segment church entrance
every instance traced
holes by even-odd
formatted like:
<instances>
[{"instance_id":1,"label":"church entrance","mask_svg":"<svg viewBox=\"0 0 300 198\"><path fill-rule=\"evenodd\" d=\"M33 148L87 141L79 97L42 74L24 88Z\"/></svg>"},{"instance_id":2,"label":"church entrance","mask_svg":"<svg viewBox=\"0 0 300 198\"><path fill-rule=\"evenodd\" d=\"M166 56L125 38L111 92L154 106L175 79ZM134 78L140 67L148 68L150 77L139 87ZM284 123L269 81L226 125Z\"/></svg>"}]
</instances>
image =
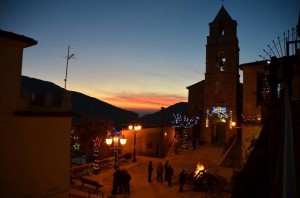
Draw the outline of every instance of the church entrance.
<instances>
[{"instance_id":1,"label":"church entrance","mask_svg":"<svg viewBox=\"0 0 300 198\"><path fill-rule=\"evenodd\" d=\"M223 145L225 141L226 125L226 121L223 119L217 119L219 120L215 120L215 121L212 128L212 136L211 141L212 139L212 144L221 145Z\"/></svg>"}]
</instances>

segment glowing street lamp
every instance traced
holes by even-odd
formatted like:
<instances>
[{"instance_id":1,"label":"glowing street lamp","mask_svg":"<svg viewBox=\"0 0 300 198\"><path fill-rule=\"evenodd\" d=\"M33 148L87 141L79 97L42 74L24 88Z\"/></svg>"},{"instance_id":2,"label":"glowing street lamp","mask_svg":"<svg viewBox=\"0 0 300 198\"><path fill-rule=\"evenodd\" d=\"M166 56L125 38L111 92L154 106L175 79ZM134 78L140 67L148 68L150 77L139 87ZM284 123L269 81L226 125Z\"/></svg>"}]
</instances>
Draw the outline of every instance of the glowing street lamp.
<instances>
[{"instance_id":1,"label":"glowing street lamp","mask_svg":"<svg viewBox=\"0 0 300 198\"><path fill-rule=\"evenodd\" d=\"M236 126L236 122L230 120L231 124L230 130L232 127L234 128Z\"/></svg>"},{"instance_id":2,"label":"glowing street lamp","mask_svg":"<svg viewBox=\"0 0 300 198\"><path fill-rule=\"evenodd\" d=\"M132 126L134 125L129 125L128 128L131 132L134 132L134 143L133 158L133 162L136 162L136 135L139 130L141 130L142 126L140 125L136 125Z\"/></svg>"},{"instance_id":3,"label":"glowing street lamp","mask_svg":"<svg viewBox=\"0 0 300 198\"><path fill-rule=\"evenodd\" d=\"M108 136L106 139L106 143L112 150L113 148L114 154L114 167L115 169L118 165L119 151L119 149L123 148L121 146L124 146L126 144L126 140L128 140L123 136L125 135L121 136L116 135L113 137L109 135ZM119 142L121 145L120 147ZM111 146L113 147L110 147Z\"/></svg>"}]
</instances>

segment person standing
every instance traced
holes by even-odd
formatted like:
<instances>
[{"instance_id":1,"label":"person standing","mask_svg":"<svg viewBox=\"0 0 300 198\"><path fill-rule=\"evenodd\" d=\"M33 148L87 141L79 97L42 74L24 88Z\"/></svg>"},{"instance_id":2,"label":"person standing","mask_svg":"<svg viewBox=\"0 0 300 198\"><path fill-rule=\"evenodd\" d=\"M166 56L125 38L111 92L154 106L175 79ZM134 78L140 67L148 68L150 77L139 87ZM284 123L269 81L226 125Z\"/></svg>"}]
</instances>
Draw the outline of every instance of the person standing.
<instances>
[{"instance_id":1,"label":"person standing","mask_svg":"<svg viewBox=\"0 0 300 198\"><path fill-rule=\"evenodd\" d=\"M172 185L172 177L174 173L173 169L171 165L172 164L169 164L167 170L168 185L171 187Z\"/></svg>"},{"instance_id":2,"label":"person standing","mask_svg":"<svg viewBox=\"0 0 300 198\"><path fill-rule=\"evenodd\" d=\"M160 181L162 184L163 180L162 176L163 177L164 168L161 162L159 162L159 164L157 166L157 181L158 183Z\"/></svg>"},{"instance_id":3,"label":"person standing","mask_svg":"<svg viewBox=\"0 0 300 198\"><path fill-rule=\"evenodd\" d=\"M153 168L152 161L149 161L148 168L148 182L151 182L152 180L152 174Z\"/></svg>"},{"instance_id":4,"label":"person standing","mask_svg":"<svg viewBox=\"0 0 300 198\"><path fill-rule=\"evenodd\" d=\"M186 181L185 169L182 169L182 171L179 176L179 192L183 192L183 188L184 184Z\"/></svg>"},{"instance_id":5,"label":"person standing","mask_svg":"<svg viewBox=\"0 0 300 198\"><path fill-rule=\"evenodd\" d=\"M131 177L127 170L124 170L124 176L123 174L124 178L124 193L126 194L130 194L130 183Z\"/></svg>"},{"instance_id":6,"label":"person standing","mask_svg":"<svg viewBox=\"0 0 300 198\"><path fill-rule=\"evenodd\" d=\"M165 170L165 181L168 181L167 175L168 177L167 172L168 167L169 163L168 160L167 160L164 166Z\"/></svg>"}]
</instances>

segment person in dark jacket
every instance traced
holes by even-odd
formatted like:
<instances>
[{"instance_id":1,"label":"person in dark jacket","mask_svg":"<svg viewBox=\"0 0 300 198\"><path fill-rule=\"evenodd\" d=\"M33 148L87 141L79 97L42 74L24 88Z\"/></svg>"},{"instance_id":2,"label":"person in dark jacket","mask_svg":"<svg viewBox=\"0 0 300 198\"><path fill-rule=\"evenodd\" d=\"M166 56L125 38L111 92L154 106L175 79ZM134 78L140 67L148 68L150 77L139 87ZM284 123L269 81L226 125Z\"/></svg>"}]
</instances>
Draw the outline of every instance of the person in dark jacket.
<instances>
[{"instance_id":1,"label":"person in dark jacket","mask_svg":"<svg viewBox=\"0 0 300 198\"><path fill-rule=\"evenodd\" d=\"M159 164L157 166L157 182L159 182L159 180L162 184L163 180L163 177L164 167L160 161Z\"/></svg>"},{"instance_id":2,"label":"person in dark jacket","mask_svg":"<svg viewBox=\"0 0 300 198\"><path fill-rule=\"evenodd\" d=\"M183 169L179 176L179 192L183 192L183 188L184 184L186 181L185 169Z\"/></svg>"},{"instance_id":3,"label":"person in dark jacket","mask_svg":"<svg viewBox=\"0 0 300 198\"><path fill-rule=\"evenodd\" d=\"M153 168L152 161L149 161L148 168L148 182L151 182L152 180L152 174Z\"/></svg>"},{"instance_id":4,"label":"person in dark jacket","mask_svg":"<svg viewBox=\"0 0 300 198\"><path fill-rule=\"evenodd\" d=\"M127 170L124 169L123 172L123 183L124 181L123 185L123 189L125 194L130 194L130 183L131 177Z\"/></svg>"},{"instance_id":5,"label":"person in dark jacket","mask_svg":"<svg viewBox=\"0 0 300 198\"><path fill-rule=\"evenodd\" d=\"M165 181L168 181L167 174L167 169L169 164L168 160L167 160L164 166L165 170Z\"/></svg>"},{"instance_id":6,"label":"person in dark jacket","mask_svg":"<svg viewBox=\"0 0 300 198\"><path fill-rule=\"evenodd\" d=\"M172 164L169 164L167 170L168 185L171 187L172 185L172 177L174 173L173 169L171 165Z\"/></svg>"}]
</instances>

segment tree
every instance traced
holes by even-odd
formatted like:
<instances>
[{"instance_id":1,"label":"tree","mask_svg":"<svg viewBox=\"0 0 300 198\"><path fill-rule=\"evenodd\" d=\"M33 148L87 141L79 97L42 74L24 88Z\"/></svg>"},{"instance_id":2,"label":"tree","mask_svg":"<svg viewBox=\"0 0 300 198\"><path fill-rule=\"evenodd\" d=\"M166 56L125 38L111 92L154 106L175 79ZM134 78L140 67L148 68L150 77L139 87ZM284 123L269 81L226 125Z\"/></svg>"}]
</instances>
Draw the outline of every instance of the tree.
<instances>
[{"instance_id":1,"label":"tree","mask_svg":"<svg viewBox=\"0 0 300 198\"><path fill-rule=\"evenodd\" d=\"M173 126L175 129L176 136L177 138L177 142L175 146L175 149L180 148L178 147L187 148L187 143L188 137L187 128L190 128L197 124L199 117L192 118L188 118L187 116L180 114L182 113L176 113L178 114L173 114L174 119L172 122Z\"/></svg>"},{"instance_id":2,"label":"tree","mask_svg":"<svg viewBox=\"0 0 300 198\"><path fill-rule=\"evenodd\" d=\"M107 148L106 146L103 146L107 135L107 131L110 131L113 127L113 123L99 118L93 118L89 119L86 119L79 122L77 122L73 123L73 128L75 132L77 138L76 142L80 143L80 151L85 154L86 154L89 160L87 161L94 161L95 159L95 155L94 140L98 137L100 144L97 149L98 151L98 157L96 157L100 159L103 158L110 153Z\"/></svg>"}]
</instances>

